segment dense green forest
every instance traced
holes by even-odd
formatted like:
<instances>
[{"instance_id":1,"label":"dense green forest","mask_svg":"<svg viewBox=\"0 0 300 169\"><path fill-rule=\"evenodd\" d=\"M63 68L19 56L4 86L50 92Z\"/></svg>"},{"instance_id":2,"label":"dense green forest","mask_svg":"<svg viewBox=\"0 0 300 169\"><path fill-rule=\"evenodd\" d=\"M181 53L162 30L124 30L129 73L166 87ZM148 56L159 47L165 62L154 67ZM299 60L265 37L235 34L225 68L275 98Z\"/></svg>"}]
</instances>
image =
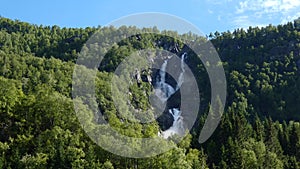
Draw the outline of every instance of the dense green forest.
<instances>
[{"instance_id":1,"label":"dense green forest","mask_svg":"<svg viewBox=\"0 0 300 169\"><path fill-rule=\"evenodd\" d=\"M276 26L270 25L262 28L250 27L246 30L238 29L231 32L218 32L212 33L206 37L201 37L191 34L180 35L175 32L168 32L176 37L183 37L192 41L204 42L209 41L214 45L222 60L227 80L227 100L224 114L218 127L211 138L203 144L198 143L199 132L205 120L209 104L209 91L210 86L202 63L195 61L195 57L189 57L186 62L192 70L198 72L197 82L199 83L203 105L200 109L199 116L190 133L173 149L155 157L140 159L122 157L104 150L90 139L81 126L74 111L72 96L72 76L76 60L86 41L98 30L111 34L124 31L135 32L136 27L121 27L117 29L113 27L61 28L57 26L40 26L0 17L0 144L0 168L137 168L267 168L271 169L282 168L300 169L300 97L300 19L281 25ZM100 67L96 77L97 99L100 108L111 125L125 135L136 137L149 137L157 135L159 128L165 127L158 122L153 122L145 125L120 120L116 109L111 98L109 82L113 71L123 58L128 56L132 51L154 47L152 42L160 41L159 47L168 50L175 43L176 39L144 34L136 37L127 39L114 46L113 50L109 50ZM134 94L131 99L137 101L136 106L145 110L149 105L146 98L141 91L150 88L145 82L143 90L140 85L134 84L131 88ZM178 42L178 50L185 50L191 53L184 45ZM84 100L78 100L78 104L84 109ZM158 33L156 28L146 28ZM108 49L97 49L106 53Z\"/></svg>"}]
</instances>

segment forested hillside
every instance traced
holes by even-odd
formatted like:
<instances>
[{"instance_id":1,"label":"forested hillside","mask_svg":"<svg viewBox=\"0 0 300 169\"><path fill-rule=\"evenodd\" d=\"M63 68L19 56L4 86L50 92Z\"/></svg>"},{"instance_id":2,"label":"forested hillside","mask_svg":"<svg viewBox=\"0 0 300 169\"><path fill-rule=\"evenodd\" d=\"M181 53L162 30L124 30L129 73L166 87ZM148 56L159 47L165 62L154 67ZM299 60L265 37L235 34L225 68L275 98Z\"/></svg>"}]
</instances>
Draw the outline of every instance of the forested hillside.
<instances>
[{"instance_id":1,"label":"forested hillside","mask_svg":"<svg viewBox=\"0 0 300 169\"><path fill-rule=\"evenodd\" d=\"M199 72L196 76L203 105L200 110L197 120L190 133L173 149L163 154L154 157L142 159L127 158L115 155L103 149L92 141L82 128L75 114L72 98L72 77L76 60L85 43L92 34L99 29L107 34L124 31L135 32L136 27L122 27L118 29L111 27L85 28L61 28L57 26L43 26L35 25L0 17L0 168L144 168L270 168L283 168L300 169L300 63L300 20L277 26L270 25L262 28L251 27L247 30L239 29L229 32L215 32L204 38L200 38L192 34L179 35L175 32L169 32L176 37L180 36L193 41L203 42L210 40L218 52L223 63L228 85L226 106L221 122L211 138L203 144L199 144L197 139L206 117L209 106L209 81L203 65L191 57L187 58L186 63L194 71ZM113 126L123 134L134 137L149 137L156 136L159 130L165 127L159 121L146 124L132 123L121 120L111 98L109 81L116 66L133 51L154 47L154 41L160 47L176 54L179 50L189 52L182 43L176 41L176 39L144 34L121 42L114 46L113 50L109 50L100 67L96 77L97 100L101 110L109 122ZM141 90L152 88L145 83L140 84L132 84L131 90L133 94L132 99L140 109L147 109L149 105L147 98ZM78 103L84 109L84 101L78 99ZM148 28L155 32L160 32L155 28ZM174 52L174 43L178 45ZM98 49L105 51L109 49Z\"/></svg>"}]
</instances>

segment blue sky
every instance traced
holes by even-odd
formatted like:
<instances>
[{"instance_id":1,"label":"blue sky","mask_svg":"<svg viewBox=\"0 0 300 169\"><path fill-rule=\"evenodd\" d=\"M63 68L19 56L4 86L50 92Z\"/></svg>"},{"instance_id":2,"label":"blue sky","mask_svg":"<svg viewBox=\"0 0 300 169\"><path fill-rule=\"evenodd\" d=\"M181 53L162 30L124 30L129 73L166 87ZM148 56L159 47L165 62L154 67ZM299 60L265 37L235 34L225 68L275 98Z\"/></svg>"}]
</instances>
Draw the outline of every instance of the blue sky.
<instances>
[{"instance_id":1,"label":"blue sky","mask_svg":"<svg viewBox=\"0 0 300 169\"><path fill-rule=\"evenodd\" d=\"M285 23L294 19L300 17L300 0L211 0L153 0L149 1L141 0L93 0L87 1L65 0L53 0L49 1L37 0L31 0L21 1L11 0L2 2L0 9L0 16L12 19L16 19L40 25L58 25L62 27L81 27L105 25L114 20L127 15L144 12L161 12L171 14L182 18L196 25L200 30L206 34L217 31L221 32L238 28L246 28L249 26L264 26L270 24L275 25Z\"/></svg>"}]
</instances>

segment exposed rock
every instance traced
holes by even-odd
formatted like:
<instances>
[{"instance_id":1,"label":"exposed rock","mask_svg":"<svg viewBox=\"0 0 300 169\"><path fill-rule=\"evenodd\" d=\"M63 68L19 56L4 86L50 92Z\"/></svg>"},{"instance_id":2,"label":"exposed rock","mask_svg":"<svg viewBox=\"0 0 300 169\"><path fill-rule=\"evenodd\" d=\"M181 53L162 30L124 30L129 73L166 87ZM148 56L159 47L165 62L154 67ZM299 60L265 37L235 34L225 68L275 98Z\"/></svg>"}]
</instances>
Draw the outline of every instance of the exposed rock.
<instances>
[{"instance_id":1,"label":"exposed rock","mask_svg":"<svg viewBox=\"0 0 300 169\"><path fill-rule=\"evenodd\" d=\"M151 73L152 75L151 71L152 72L151 70L143 70L141 75L141 79L143 82L147 82L151 84L152 80Z\"/></svg>"},{"instance_id":2,"label":"exposed rock","mask_svg":"<svg viewBox=\"0 0 300 169\"><path fill-rule=\"evenodd\" d=\"M137 69L135 69L135 77L136 79L138 84L140 84L142 81L141 75L139 70Z\"/></svg>"},{"instance_id":3,"label":"exposed rock","mask_svg":"<svg viewBox=\"0 0 300 169\"><path fill-rule=\"evenodd\" d=\"M150 103L154 110L155 118L156 118L162 114L162 111L163 113L166 109L166 103L162 102L159 98L159 97L154 94L153 93L150 97L149 95L149 99Z\"/></svg>"},{"instance_id":4,"label":"exposed rock","mask_svg":"<svg viewBox=\"0 0 300 169\"><path fill-rule=\"evenodd\" d=\"M298 68L300 68L300 58L296 63Z\"/></svg>"},{"instance_id":5,"label":"exposed rock","mask_svg":"<svg viewBox=\"0 0 300 169\"><path fill-rule=\"evenodd\" d=\"M141 38L141 35L139 34L135 36L137 40L139 40L140 42Z\"/></svg>"},{"instance_id":6,"label":"exposed rock","mask_svg":"<svg viewBox=\"0 0 300 169\"><path fill-rule=\"evenodd\" d=\"M179 52L179 47L178 43L173 42L175 43L174 44L169 46L169 51L176 54L177 53Z\"/></svg>"},{"instance_id":7,"label":"exposed rock","mask_svg":"<svg viewBox=\"0 0 300 169\"><path fill-rule=\"evenodd\" d=\"M147 79L150 84L152 81L151 75L147 75Z\"/></svg>"},{"instance_id":8,"label":"exposed rock","mask_svg":"<svg viewBox=\"0 0 300 169\"><path fill-rule=\"evenodd\" d=\"M174 117L170 114L168 110L164 112L161 116L157 118L157 121L161 129L164 131L171 127L173 125Z\"/></svg>"},{"instance_id":9,"label":"exposed rock","mask_svg":"<svg viewBox=\"0 0 300 169\"><path fill-rule=\"evenodd\" d=\"M181 101L181 97L180 90L177 90L174 94L170 96L170 97L167 101L167 109L178 108L180 108Z\"/></svg>"}]
</instances>

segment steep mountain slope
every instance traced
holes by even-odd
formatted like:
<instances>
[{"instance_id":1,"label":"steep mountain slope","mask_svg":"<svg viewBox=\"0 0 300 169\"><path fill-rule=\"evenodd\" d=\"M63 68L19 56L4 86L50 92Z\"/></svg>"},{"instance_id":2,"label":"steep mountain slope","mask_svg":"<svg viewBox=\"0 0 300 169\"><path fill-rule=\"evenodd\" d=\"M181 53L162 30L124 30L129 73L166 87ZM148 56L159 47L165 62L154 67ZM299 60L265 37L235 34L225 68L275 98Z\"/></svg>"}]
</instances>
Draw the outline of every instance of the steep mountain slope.
<instances>
[{"instance_id":1,"label":"steep mountain slope","mask_svg":"<svg viewBox=\"0 0 300 169\"><path fill-rule=\"evenodd\" d=\"M60 28L56 26L43 26L33 25L0 17L0 132L0 168L139 168L294 168L300 168L300 104L300 81L299 77L300 59L300 20L277 26L270 25L264 28L251 27L247 30L239 29L232 32L214 33L205 38L189 34L179 35L175 32L169 32L174 38L159 35L147 34L139 35L123 40L110 49L102 48L97 50L107 52L96 78L97 100L101 111L106 119L118 132L131 137L155 137L161 128L165 131L172 123L172 117L166 117L148 124L127 121L121 118L120 113L115 107L112 99L110 81L112 77L112 73L121 61L136 50L158 47L169 51L180 57L185 52L189 55L184 61L194 71L198 84L201 97L201 105L198 118L192 130L176 148L161 155L145 159L134 159L121 157L108 152L99 147L89 138L80 125L74 112L73 103L71 98L72 78L75 62L81 49L85 48L84 44L97 28ZM223 63L227 79L228 91L227 101L224 115L219 126L212 137L205 143L200 145L197 140L209 108L210 86L207 74L203 65L190 49L175 37L180 36L198 43L206 43L209 39L217 50ZM150 91L152 87L145 77L142 82L135 79L130 89L132 93L131 101L135 103L136 107L143 110L149 108L148 98L144 91ZM124 31L134 32L137 28L122 27L118 29L111 27L98 28L111 36ZM79 99L75 101L83 111L93 119L93 115L88 114L86 103L84 99ZM169 107L179 104L179 94L175 93L170 99ZM166 82L176 87L174 80L166 74ZM144 77L150 76L154 79L155 70L152 74L144 74ZM154 28L148 28L155 32L160 32Z\"/></svg>"}]
</instances>

